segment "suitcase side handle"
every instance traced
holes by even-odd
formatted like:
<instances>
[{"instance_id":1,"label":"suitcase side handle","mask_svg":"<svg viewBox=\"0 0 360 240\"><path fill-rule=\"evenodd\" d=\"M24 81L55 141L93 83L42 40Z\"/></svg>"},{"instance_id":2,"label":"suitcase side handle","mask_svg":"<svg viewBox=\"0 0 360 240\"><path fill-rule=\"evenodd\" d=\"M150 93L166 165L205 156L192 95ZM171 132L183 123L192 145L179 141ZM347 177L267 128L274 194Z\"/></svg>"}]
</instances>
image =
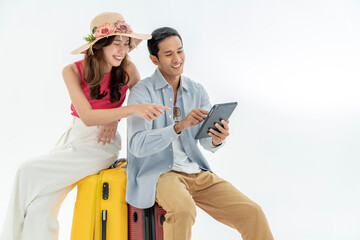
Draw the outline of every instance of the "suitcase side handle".
<instances>
[{"instance_id":1,"label":"suitcase side handle","mask_svg":"<svg viewBox=\"0 0 360 240\"><path fill-rule=\"evenodd\" d=\"M122 163L128 162L127 161L127 159L125 158L119 158L121 159L117 159L109 168L111 169L115 168Z\"/></svg>"}]
</instances>

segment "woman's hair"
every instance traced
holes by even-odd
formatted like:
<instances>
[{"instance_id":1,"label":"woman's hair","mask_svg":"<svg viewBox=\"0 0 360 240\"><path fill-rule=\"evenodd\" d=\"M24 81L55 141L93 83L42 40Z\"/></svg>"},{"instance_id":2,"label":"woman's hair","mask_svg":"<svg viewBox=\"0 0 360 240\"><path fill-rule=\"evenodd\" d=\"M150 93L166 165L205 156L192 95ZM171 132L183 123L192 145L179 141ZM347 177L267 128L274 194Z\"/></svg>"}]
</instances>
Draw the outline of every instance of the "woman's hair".
<instances>
[{"instance_id":1,"label":"woman's hair","mask_svg":"<svg viewBox=\"0 0 360 240\"><path fill-rule=\"evenodd\" d=\"M183 45L182 39L179 33L174 29L170 27L163 27L157 29L152 32L152 38L147 41L147 43L148 49L150 54L155 56L158 57L158 55L159 49L158 44L166 38L171 36L175 36L179 37L180 40Z\"/></svg>"},{"instance_id":2,"label":"woman's hair","mask_svg":"<svg viewBox=\"0 0 360 240\"><path fill-rule=\"evenodd\" d=\"M108 68L105 60L102 48L110 45L115 40L115 35L110 37L101 39L92 46L93 54L92 55L86 54L84 59L83 66L83 74L84 78L88 85L90 89L90 99L98 100L103 98L109 93L105 91L100 92L100 84L105 74L104 69ZM129 75L126 71L126 67L129 63L128 57L126 54L119 67L112 67L111 74L111 78L109 86L110 92L110 100L112 103L120 101L121 96L120 91L121 87L127 84L129 79ZM130 39L130 47L131 45L131 37Z\"/></svg>"}]
</instances>

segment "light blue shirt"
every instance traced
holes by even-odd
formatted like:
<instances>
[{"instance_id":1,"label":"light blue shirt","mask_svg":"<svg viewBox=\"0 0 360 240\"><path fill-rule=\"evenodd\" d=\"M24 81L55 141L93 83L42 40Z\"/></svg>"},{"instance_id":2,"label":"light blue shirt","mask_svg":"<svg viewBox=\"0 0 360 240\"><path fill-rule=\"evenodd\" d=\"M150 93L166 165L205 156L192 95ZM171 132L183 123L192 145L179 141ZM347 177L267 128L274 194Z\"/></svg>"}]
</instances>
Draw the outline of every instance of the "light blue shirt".
<instances>
[{"instance_id":1,"label":"light blue shirt","mask_svg":"<svg viewBox=\"0 0 360 240\"><path fill-rule=\"evenodd\" d=\"M127 178L127 188L126 199L128 203L138 208L149 208L154 204L155 200L156 186L158 179L161 174L172 170L174 161L172 142L180 136L185 151L190 160L196 162L202 170L211 170L209 164L202 154L198 145L198 141L207 150L214 152L225 144L215 147L212 143L212 137L195 140L195 136L201 124L189 128L184 130L178 135L174 130L173 111L165 111L162 115L150 122L133 114L127 118L128 132L128 155ZM137 83L130 92L127 105L136 104L154 103L166 106L173 110L174 100L173 87L165 80L160 71L156 69L155 73L151 76ZM180 120L189 114L193 109L198 108L210 110L211 106L208 96L203 86L182 75L176 105L181 111Z\"/></svg>"}]
</instances>

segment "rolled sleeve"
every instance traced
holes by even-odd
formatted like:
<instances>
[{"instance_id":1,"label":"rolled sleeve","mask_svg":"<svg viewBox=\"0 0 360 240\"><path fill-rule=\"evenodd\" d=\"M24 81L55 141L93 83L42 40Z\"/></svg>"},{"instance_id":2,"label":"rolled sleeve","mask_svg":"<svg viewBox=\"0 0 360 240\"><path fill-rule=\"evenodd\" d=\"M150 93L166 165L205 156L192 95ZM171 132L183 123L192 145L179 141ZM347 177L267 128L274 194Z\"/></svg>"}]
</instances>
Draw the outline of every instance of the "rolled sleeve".
<instances>
[{"instance_id":1,"label":"rolled sleeve","mask_svg":"<svg viewBox=\"0 0 360 240\"><path fill-rule=\"evenodd\" d=\"M177 134L174 129L174 124L169 126L168 126L163 129L165 131L162 131L162 135L164 139L164 141L169 141L169 144L177 138L180 134Z\"/></svg>"},{"instance_id":2,"label":"rolled sleeve","mask_svg":"<svg viewBox=\"0 0 360 240\"><path fill-rule=\"evenodd\" d=\"M220 145L216 146L214 146L212 142L212 138L210 137L208 138L204 138L199 140L199 141L203 148L209 151L214 153L224 146L226 142L226 140L223 141Z\"/></svg>"}]
</instances>

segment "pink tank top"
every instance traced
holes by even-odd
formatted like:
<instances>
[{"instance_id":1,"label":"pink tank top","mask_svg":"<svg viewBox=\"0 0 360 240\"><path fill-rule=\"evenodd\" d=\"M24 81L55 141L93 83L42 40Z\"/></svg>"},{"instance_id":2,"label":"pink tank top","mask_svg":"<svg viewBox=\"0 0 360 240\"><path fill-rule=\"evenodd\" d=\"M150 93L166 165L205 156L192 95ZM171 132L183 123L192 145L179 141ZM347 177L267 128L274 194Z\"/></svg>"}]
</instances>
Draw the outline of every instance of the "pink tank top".
<instances>
[{"instance_id":1,"label":"pink tank top","mask_svg":"<svg viewBox=\"0 0 360 240\"><path fill-rule=\"evenodd\" d=\"M94 109L107 109L121 107L126 97L126 94L128 87L127 85L121 87L120 91L121 95L120 101L113 103L110 102L110 91L109 86L111 77L110 73L105 74L104 78L102 79L100 92L101 92L105 91L109 93L102 99L98 100L90 100L90 89L85 80L83 76L82 66L83 60L82 60L75 62L75 64L81 77L81 87L93 110ZM72 103L71 106L71 115L72 115L79 118L79 117Z\"/></svg>"}]
</instances>

